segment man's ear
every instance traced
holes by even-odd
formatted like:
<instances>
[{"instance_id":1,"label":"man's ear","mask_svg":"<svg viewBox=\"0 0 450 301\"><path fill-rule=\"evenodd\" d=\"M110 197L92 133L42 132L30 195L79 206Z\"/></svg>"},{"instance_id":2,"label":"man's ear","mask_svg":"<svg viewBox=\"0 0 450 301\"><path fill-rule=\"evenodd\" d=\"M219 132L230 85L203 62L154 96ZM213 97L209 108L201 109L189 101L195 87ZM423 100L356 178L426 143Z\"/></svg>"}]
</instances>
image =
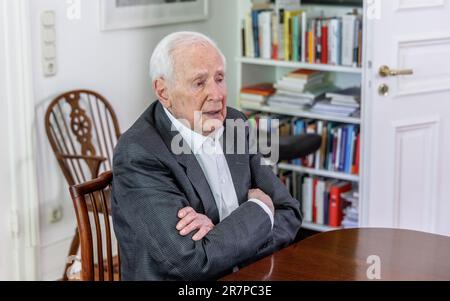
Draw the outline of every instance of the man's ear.
<instances>
[{"instance_id":1,"label":"man's ear","mask_svg":"<svg viewBox=\"0 0 450 301\"><path fill-rule=\"evenodd\" d=\"M172 105L170 99L169 101L169 97L167 89L167 82L162 78L160 78L153 81L153 88L154 90L156 95L162 104L167 108L171 108Z\"/></svg>"}]
</instances>

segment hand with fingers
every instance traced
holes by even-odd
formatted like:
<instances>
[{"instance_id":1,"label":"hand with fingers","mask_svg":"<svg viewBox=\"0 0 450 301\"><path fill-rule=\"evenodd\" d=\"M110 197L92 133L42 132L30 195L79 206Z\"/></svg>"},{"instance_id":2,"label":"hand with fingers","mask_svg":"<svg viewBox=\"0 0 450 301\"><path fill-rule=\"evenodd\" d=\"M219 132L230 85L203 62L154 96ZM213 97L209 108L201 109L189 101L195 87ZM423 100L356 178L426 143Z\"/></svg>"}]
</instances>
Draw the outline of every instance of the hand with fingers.
<instances>
[{"instance_id":1,"label":"hand with fingers","mask_svg":"<svg viewBox=\"0 0 450 301\"><path fill-rule=\"evenodd\" d=\"M176 228L181 236L186 236L193 232L193 231L197 231L192 238L195 241L199 241L205 237L214 227L214 225L210 219L206 216L202 214L197 213L193 208L189 207L185 207L178 212L178 216L180 220L176 226Z\"/></svg>"}]
</instances>

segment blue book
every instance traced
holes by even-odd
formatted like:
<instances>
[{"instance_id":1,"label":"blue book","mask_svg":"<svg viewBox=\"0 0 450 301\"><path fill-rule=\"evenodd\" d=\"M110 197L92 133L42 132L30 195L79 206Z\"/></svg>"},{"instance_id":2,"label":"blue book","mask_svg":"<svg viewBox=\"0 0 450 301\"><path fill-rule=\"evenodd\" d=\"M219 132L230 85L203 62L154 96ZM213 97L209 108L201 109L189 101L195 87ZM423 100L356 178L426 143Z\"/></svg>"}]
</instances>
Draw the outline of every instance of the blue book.
<instances>
[{"instance_id":1,"label":"blue book","mask_svg":"<svg viewBox=\"0 0 450 301\"><path fill-rule=\"evenodd\" d=\"M327 137L327 143L326 156L324 169L326 170L330 170L330 166L331 166L330 160L332 159L332 155L333 141L334 138L332 129L334 125L333 124L332 122L329 122L327 126L327 132L328 130Z\"/></svg>"},{"instance_id":2,"label":"blue book","mask_svg":"<svg viewBox=\"0 0 450 301\"><path fill-rule=\"evenodd\" d=\"M260 56L259 37L259 28L258 17L259 11L255 10L253 10L252 13L252 18L253 34L254 44L255 58L259 58Z\"/></svg>"},{"instance_id":3,"label":"blue book","mask_svg":"<svg viewBox=\"0 0 450 301\"><path fill-rule=\"evenodd\" d=\"M347 173L351 173L352 159L352 146L355 134L355 130L354 125L349 125L348 127L349 135L348 133L346 152L346 159L345 172Z\"/></svg>"},{"instance_id":4,"label":"blue book","mask_svg":"<svg viewBox=\"0 0 450 301\"><path fill-rule=\"evenodd\" d=\"M305 131L305 124L303 120L297 120L295 123L294 134L296 135L300 135L304 133ZM301 158L294 160L294 164L300 166L301 166Z\"/></svg>"}]
</instances>

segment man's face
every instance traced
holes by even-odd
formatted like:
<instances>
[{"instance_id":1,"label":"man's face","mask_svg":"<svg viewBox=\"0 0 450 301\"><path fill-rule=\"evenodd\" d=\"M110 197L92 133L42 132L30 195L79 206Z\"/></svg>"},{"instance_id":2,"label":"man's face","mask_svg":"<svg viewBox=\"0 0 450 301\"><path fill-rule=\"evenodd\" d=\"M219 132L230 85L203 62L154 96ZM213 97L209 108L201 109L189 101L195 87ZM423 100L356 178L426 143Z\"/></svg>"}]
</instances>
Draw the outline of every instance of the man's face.
<instances>
[{"instance_id":1,"label":"man's face","mask_svg":"<svg viewBox=\"0 0 450 301\"><path fill-rule=\"evenodd\" d=\"M166 106L177 119L183 119L188 121L192 129L199 131L203 130L202 134L207 135L222 127L227 113L226 105L227 99L227 95L225 77L224 63L220 55L214 47L208 44L194 44L194 45L178 48L174 53L174 77L173 82L167 83L167 96L168 100Z\"/></svg>"}]
</instances>

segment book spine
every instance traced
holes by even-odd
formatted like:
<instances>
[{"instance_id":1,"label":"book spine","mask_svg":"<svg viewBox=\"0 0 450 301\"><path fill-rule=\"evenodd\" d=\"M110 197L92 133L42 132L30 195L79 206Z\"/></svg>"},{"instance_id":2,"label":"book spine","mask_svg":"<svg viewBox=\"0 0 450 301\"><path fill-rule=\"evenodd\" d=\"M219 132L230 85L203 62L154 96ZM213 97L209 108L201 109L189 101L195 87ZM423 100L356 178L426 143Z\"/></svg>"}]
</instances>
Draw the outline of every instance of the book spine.
<instances>
[{"instance_id":1,"label":"book spine","mask_svg":"<svg viewBox=\"0 0 450 301\"><path fill-rule=\"evenodd\" d=\"M347 66L353 66L354 57L355 33L355 27L356 19L355 15L347 15L343 17L342 34L342 65Z\"/></svg>"},{"instance_id":2,"label":"book spine","mask_svg":"<svg viewBox=\"0 0 450 301\"><path fill-rule=\"evenodd\" d=\"M324 64L328 64L328 22L324 21L322 25L321 32L322 30L322 40L321 44L322 44L321 63Z\"/></svg>"},{"instance_id":3,"label":"book spine","mask_svg":"<svg viewBox=\"0 0 450 301\"><path fill-rule=\"evenodd\" d=\"M279 34L278 24L279 26L278 15L274 13L272 13L271 21L272 31L272 50L271 48L272 55L272 59L274 60L278 60L278 45L279 38L278 34Z\"/></svg>"},{"instance_id":4,"label":"book spine","mask_svg":"<svg viewBox=\"0 0 450 301\"><path fill-rule=\"evenodd\" d=\"M252 10L252 19L253 37L254 49L255 57L258 58L260 57L259 38L259 27L258 16L259 12L254 10L253 12Z\"/></svg>"},{"instance_id":5,"label":"book spine","mask_svg":"<svg viewBox=\"0 0 450 301\"><path fill-rule=\"evenodd\" d=\"M307 14L306 12L302 12L302 16L301 33L301 60L302 62L306 62L307 52L307 28Z\"/></svg>"},{"instance_id":6,"label":"book spine","mask_svg":"<svg viewBox=\"0 0 450 301\"><path fill-rule=\"evenodd\" d=\"M279 21L278 28L279 31L278 36L279 39L278 44L278 59L280 60L284 60L285 58L285 34L284 29L285 31L284 21L285 17L285 13L284 9L280 9L278 15L278 23Z\"/></svg>"},{"instance_id":7,"label":"book spine","mask_svg":"<svg viewBox=\"0 0 450 301\"><path fill-rule=\"evenodd\" d=\"M295 61L299 61L299 51L298 53L299 45L299 16L293 16L291 19L292 37L292 41L291 43L292 47L291 51L292 55L292 60Z\"/></svg>"},{"instance_id":8,"label":"book spine","mask_svg":"<svg viewBox=\"0 0 450 301\"><path fill-rule=\"evenodd\" d=\"M315 24L314 18L310 23L308 35L308 48L309 62L310 64L314 64L315 62L315 36L314 32Z\"/></svg>"},{"instance_id":9,"label":"book spine","mask_svg":"<svg viewBox=\"0 0 450 301\"><path fill-rule=\"evenodd\" d=\"M322 46L321 41L322 43L322 19L320 18L315 20L315 44L316 56L315 63L321 63Z\"/></svg>"},{"instance_id":10,"label":"book spine","mask_svg":"<svg viewBox=\"0 0 450 301\"><path fill-rule=\"evenodd\" d=\"M318 181L317 178L314 178L312 182L313 183L312 190L312 201L313 207L312 205L313 211L313 223L317 223L317 217L318 219L317 210L317 196L316 192L317 186Z\"/></svg>"},{"instance_id":11,"label":"book spine","mask_svg":"<svg viewBox=\"0 0 450 301\"><path fill-rule=\"evenodd\" d=\"M317 182L316 191L316 197L317 217L317 224L321 224L322 225L325 223L324 218L324 196L325 186L325 182L321 180Z\"/></svg>"},{"instance_id":12,"label":"book spine","mask_svg":"<svg viewBox=\"0 0 450 301\"><path fill-rule=\"evenodd\" d=\"M331 187L330 192L329 216L329 225L332 227L340 227L342 219L342 214L340 201L339 190L337 187Z\"/></svg>"}]
</instances>

